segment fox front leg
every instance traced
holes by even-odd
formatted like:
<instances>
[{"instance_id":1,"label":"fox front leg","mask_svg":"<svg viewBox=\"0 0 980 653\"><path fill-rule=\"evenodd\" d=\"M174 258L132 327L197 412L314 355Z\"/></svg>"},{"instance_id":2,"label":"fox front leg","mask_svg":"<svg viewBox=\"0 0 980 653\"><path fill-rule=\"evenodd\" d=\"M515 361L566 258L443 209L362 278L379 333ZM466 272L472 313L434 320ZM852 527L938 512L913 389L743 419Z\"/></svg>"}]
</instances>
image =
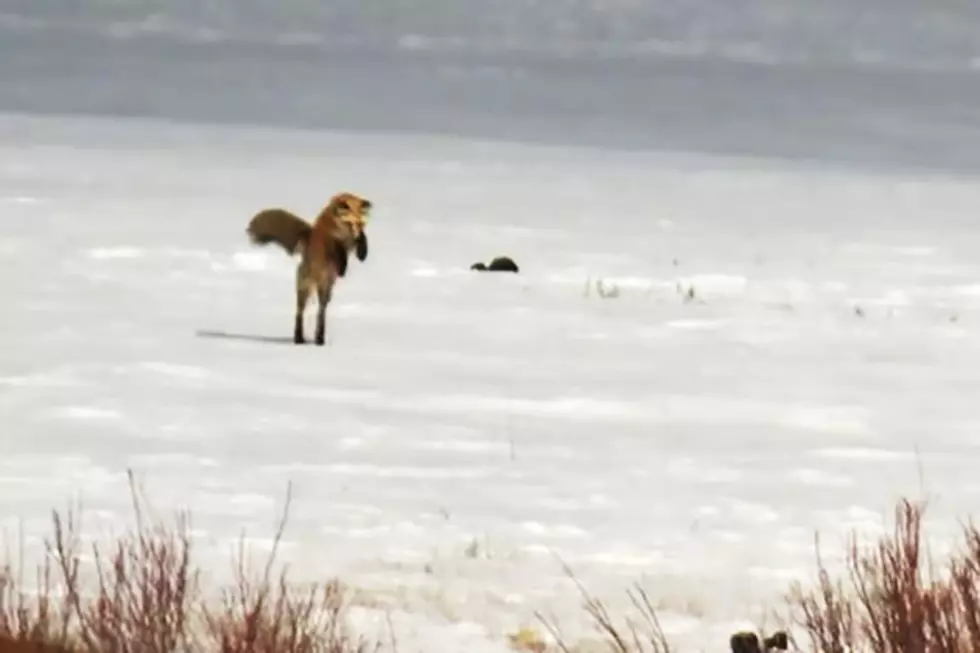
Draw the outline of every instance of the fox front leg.
<instances>
[{"instance_id":1,"label":"fox front leg","mask_svg":"<svg viewBox=\"0 0 980 653\"><path fill-rule=\"evenodd\" d=\"M349 259L347 249L340 241L334 243L334 263L338 277L345 277L349 263Z\"/></svg>"},{"instance_id":2,"label":"fox front leg","mask_svg":"<svg viewBox=\"0 0 980 653\"><path fill-rule=\"evenodd\" d=\"M361 232L357 238L355 252L358 260L362 262L367 258L368 252L368 240L365 232Z\"/></svg>"}]
</instances>

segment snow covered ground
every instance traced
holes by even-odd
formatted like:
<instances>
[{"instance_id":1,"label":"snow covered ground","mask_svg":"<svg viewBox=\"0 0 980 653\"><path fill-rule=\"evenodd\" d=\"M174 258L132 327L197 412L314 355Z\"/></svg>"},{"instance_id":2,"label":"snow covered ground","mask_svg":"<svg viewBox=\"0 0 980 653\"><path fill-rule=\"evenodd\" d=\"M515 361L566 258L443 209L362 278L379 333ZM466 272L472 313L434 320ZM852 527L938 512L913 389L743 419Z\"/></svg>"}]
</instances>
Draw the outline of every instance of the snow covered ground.
<instances>
[{"instance_id":1,"label":"snow covered ground","mask_svg":"<svg viewBox=\"0 0 980 653\"><path fill-rule=\"evenodd\" d=\"M554 612L573 635L584 623L576 594L563 579L556 553L601 597L623 607L625 587L641 579L679 642L719 651L729 630L776 603L790 580L810 577L815 528L833 553L848 528L875 529L898 495L931 492L939 536L980 501L976 397L980 382L980 236L975 227L980 188L971 177L864 171L771 161L482 142L438 136L183 125L160 122L4 114L0 119L0 342L0 510L4 528L45 533L49 511L80 493L92 523L118 527L129 519L124 469L137 471L158 508L191 507L206 559L222 559L243 527L256 537L269 537L289 480L296 493L284 553L300 579L336 574L365 592L364 604L397 607L400 650L497 651L535 609ZM251 247L242 230L259 208L280 204L309 216L341 188L374 200L370 259L353 263L329 310L327 348L290 345L293 264L281 251ZM477 274L468 265L506 252L522 265L521 275Z\"/></svg>"},{"instance_id":2,"label":"snow covered ground","mask_svg":"<svg viewBox=\"0 0 980 653\"><path fill-rule=\"evenodd\" d=\"M538 609L556 614L573 639L586 622L556 555L617 612L631 583L642 580L678 643L719 651L728 633L777 603L790 581L809 577L817 528L831 555L849 528L876 529L898 495L931 494L938 540L978 505L976 392L980 385L979 105L980 13L972 4L891 0L751 0L727 7L706 0L557 2L456 0L188 1L9 0L0 14L0 527L25 533L31 555L51 510L81 493L91 529L119 528L130 518L124 470L134 468L158 508L192 507L203 559L221 579L232 542L243 528L258 539L270 537L289 480L296 490L284 553L300 579L337 574L361 590L361 607L393 607L400 651L494 651ZM353 264L330 306L328 347L291 345L293 263L280 251L249 246L243 228L255 210L278 204L309 216L344 188L376 202L369 261ZM469 264L509 253L523 267L520 275L476 275ZM385 624L369 610L364 626Z\"/></svg>"}]
</instances>

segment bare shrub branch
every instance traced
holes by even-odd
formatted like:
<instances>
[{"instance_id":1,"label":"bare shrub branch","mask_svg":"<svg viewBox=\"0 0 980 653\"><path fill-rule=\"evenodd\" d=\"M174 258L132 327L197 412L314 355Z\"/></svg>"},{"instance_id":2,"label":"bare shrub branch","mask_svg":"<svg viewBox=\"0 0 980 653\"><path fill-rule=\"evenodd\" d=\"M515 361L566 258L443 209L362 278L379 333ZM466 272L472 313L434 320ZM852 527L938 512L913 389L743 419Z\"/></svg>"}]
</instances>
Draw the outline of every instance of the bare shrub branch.
<instances>
[{"instance_id":1,"label":"bare shrub branch","mask_svg":"<svg viewBox=\"0 0 980 653\"><path fill-rule=\"evenodd\" d=\"M569 566L562 561L564 572L575 585L583 599L583 606L591 621L593 627L602 637L610 651L614 653L668 653L672 650L664 633L651 600L645 590L637 583L632 590L627 590L627 595L640 616L639 622L627 616L622 624L617 624L601 601L590 593L579 580ZM570 645L562 633L556 620L548 618L536 611L535 616L555 639L556 644L563 653L571 653Z\"/></svg>"},{"instance_id":2,"label":"bare shrub branch","mask_svg":"<svg viewBox=\"0 0 980 653\"><path fill-rule=\"evenodd\" d=\"M845 578L834 581L818 555L819 580L816 588L804 591L797 585L788 598L795 622L806 631L815 650L821 653L973 653L980 650L980 533L971 522L963 527L964 550L952 553L943 565L937 565L925 551L924 522L925 504L903 500L895 507L893 530L870 545L860 545L856 536L852 534L847 551Z\"/></svg>"},{"instance_id":3,"label":"bare shrub branch","mask_svg":"<svg viewBox=\"0 0 980 653\"><path fill-rule=\"evenodd\" d=\"M0 635L16 641L67 645L67 623L70 619L70 611L64 602L56 602L52 596L55 592L53 571L50 559L46 558L36 571L36 592L30 596L25 590L25 578L23 540L22 535L19 539L20 547L16 574L13 567L10 551L6 551L4 564L0 570Z\"/></svg>"},{"instance_id":4,"label":"bare shrub branch","mask_svg":"<svg viewBox=\"0 0 980 653\"><path fill-rule=\"evenodd\" d=\"M291 497L290 485L271 553L258 580L250 577L243 536L235 561L235 584L224 592L217 610L209 606L199 587L200 572L193 564L189 515L180 511L171 525L153 514L131 471L128 476L135 525L107 547L91 546L92 585L84 587L80 520L74 508L52 514L53 535L45 541L47 557L38 570L36 597L24 592L23 566L16 570L9 560L0 570L0 645L35 643L74 653L168 653L219 650L226 653L368 653L381 648L349 633L346 620L348 607L339 581L294 590L284 569L277 579L271 574L287 520Z\"/></svg>"},{"instance_id":5,"label":"bare shrub branch","mask_svg":"<svg viewBox=\"0 0 980 653\"><path fill-rule=\"evenodd\" d=\"M321 585L311 585L304 591L291 591L285 567L276 582L272 580L272 571L285 529L292 498L291 483L287 488L286 500L262 575L258 580L251 578L243 533L234 562L234 587L223 591L219 610L202 607L205 630L213 645L223 653L361 653L380 650L380 643L370 645L364 638L356 638L348 632L343 588L337 579Z\"/></svg>"}]
</instances>

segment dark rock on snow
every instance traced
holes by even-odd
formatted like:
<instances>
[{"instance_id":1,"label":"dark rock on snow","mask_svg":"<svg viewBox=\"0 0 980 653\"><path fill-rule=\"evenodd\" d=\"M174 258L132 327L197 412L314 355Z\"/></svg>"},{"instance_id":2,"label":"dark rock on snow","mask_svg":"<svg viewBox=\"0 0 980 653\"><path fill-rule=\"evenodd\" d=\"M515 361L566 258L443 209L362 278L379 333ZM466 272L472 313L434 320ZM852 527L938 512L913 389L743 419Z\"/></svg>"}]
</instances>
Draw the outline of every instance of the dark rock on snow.
<instances>
[{"instance_id":1,"label":"dark rock on snow","mask_svg":"<svg viewBox=\"0 0 980 653\"><path fill-rule=\"evenodd\" d=\"M471 265L470 270L487 271L497 272L497 271L518 273L519 269L516 263L509 257L504 256L495 258L490 262L489 266L481 262L477 262Z\"/></svg>"}]
</instances>

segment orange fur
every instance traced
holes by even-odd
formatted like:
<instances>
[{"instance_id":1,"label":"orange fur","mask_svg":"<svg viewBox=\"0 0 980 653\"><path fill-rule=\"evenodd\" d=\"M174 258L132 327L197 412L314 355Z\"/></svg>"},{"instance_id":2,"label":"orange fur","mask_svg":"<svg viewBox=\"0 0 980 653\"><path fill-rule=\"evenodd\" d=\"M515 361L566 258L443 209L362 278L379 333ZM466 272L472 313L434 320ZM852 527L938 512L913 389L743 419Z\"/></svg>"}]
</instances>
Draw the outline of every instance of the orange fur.
<instances>
[{"instance_id":1,"label":"orange fur","mask_svg":"<svg viewBox=\"0 0 980 653\"><path fill-rule=\"evenodd\" d=\"M0 653L69 653L69 649L60 646L22 639L18 639L8 636L2 636L0 639Z\"/></svg>"},{"instance_id":2,"label":"orange fur","mask_svg":"<svg viewBox=\"0 0 980 653\"><path fill-rule=\"evenodd\" d=\"M253 216L246 230L252 242L259 245L276 243L291 255L300 254L301 258L296 270L296 310L294 328L294 341L298 344L305 342L303 331L303 316L310 294L316 292L318 302L315 343L323 346L325 335L325 311L331 299L333 288L338 278L345 276L349 258L348 253L353 249L362 262L367 256L367 242L364 228L372 202L353 194L345 192L335 195L320 213L311 225L294 214L281 208L265 209Z\"/></svg>"}]
</instances>

